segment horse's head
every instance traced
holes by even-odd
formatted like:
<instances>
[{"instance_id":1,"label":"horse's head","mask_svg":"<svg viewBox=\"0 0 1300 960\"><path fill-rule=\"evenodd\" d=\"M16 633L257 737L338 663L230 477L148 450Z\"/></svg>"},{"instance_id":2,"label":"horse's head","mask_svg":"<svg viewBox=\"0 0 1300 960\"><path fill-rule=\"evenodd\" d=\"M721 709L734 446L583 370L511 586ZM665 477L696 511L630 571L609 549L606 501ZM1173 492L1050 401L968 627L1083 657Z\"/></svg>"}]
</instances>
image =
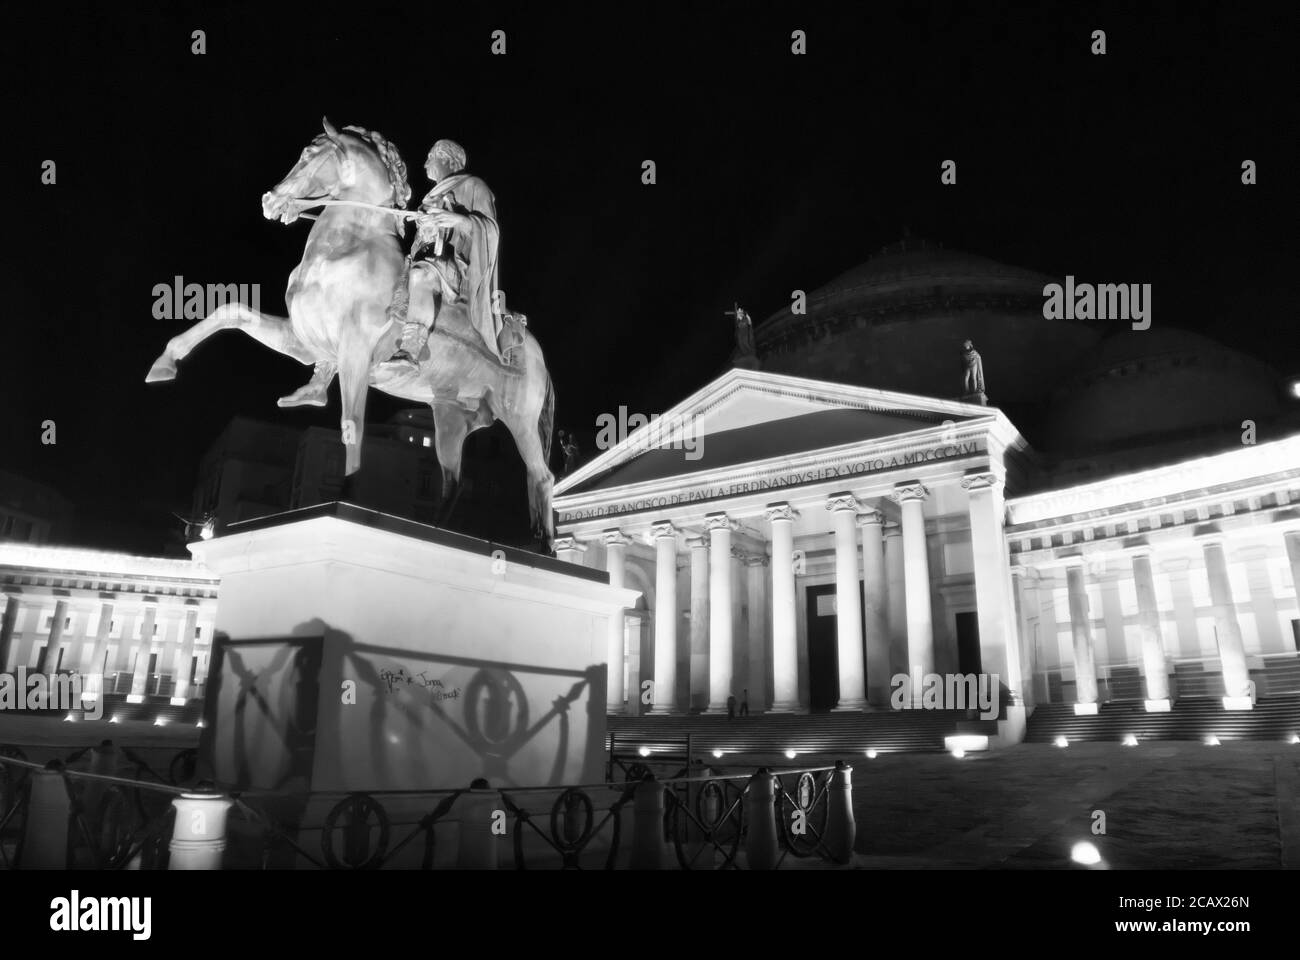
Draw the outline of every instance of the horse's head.
<instances>
[{"instance_id":1,"label":"horse's head","mask_svg":"<svg viewBox=\"0 0 1300 960\"><path fill-rule=\"evenodd\" d=\"M339 131L323 117L324 132L305 147L298 161L280 183L262 197L263 214L267 218L289 223L296 219L300 208L293 200L307 201L344 198L382 205L404 207L410 195L405 166L396 149L382 136L359 127L349 126Z\"/></svg>"}]
</instances>

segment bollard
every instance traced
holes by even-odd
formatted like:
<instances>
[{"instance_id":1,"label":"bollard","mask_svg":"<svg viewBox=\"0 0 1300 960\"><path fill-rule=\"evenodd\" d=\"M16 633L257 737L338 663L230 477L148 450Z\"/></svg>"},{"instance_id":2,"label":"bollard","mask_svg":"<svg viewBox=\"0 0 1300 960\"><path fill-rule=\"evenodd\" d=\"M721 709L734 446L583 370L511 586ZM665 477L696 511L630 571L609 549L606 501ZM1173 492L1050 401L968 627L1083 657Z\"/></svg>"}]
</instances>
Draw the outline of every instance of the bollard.
<instances>
[{"instance_id":1,"label":"bollard","mask_svg":"<svg viewBox=\"0 0 1300 960\"><path fill-rule=\"evenodd\" d=\"M828 821L826 831L825 845L833 862L845 864L851 861L856 835L856 827L852 805L851 768L838 760L828 790Z\"/></svg>"},{"instance_id":2,"label":"bollard","mask_svg":"<svg viewBox=\"0 0 1300 960\"><path fill-rule=\"evenodd\" d=\"M473 781L469 791L458 798L457 805L461 805L457 869L498 870L497 838L492 832L493 812L500 804L499 796L486 779L478 778Z\"/></svg>"},{"instance_id":3,"label":"bollard","mask_svg":"<svg viewBox=\"0 0 1300 960\"><path fill-rule=\"evenodd\" d=\"M746 853L748 868L752 870L766 870L775 869L779 858L778 832L776 819L777 813L775 806L775 779L766 768L760 768L752 778L745 796L747 828Z\"/></svg>"},{"instance_id":4,"label":"bollard","mask_svg":"<svg viewBox=\"0 0 1300 960\"><path fill-rule=\"evenodd\" d=\"M220 870L226 845L226 828L227 814L234 801L218 793L186 793L172 801L176 811L168 870Z\"/></svg>"},{"instance_id":5,"label":"bollard","mask_svg":"<svg viewBox=\"0 0 1300 960\"><path fill-rule=\"evenodd\" d=\"M46 869L65 870L68 866L69 826L71 802L63 776L63 763L59 760L51 760L42 771L34 771L31 776L29 801L20 866L25 869Z\"/></svg>"},{"instance_id":6,"label":"bollard","mask_svg":"<svg viewBox=\"0 0 1300 960\"><path fill-rule=\"evenodd\" d=\"M663 787L655 780L652 774L647 774L636 790L633 802L633 835L630 868L641 870L664 870L664 839L663 835L664 805Z\"/></svg>"}]
</instances>

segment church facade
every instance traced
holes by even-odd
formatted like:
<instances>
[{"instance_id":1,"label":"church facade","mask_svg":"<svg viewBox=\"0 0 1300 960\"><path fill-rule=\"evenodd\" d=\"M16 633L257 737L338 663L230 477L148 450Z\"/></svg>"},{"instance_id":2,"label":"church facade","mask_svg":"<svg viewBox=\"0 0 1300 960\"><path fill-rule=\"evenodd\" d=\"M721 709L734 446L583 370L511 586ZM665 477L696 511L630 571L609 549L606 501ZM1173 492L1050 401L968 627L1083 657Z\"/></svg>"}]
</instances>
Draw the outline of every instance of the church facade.
<instances>
[{"instance_id":1,"label":"church facade","mask_svg":"<svg viewBox=\"0 0 1300 960\"><path fill-rule=\"evenodd\" d=\"M560 557L607 571L643 596L608 643L612 671L608 709L614 713L722 711L731 695L752 711L891 710L917 697L918 677L996 676L1008 736L1039 705L1059 702L1087 715L1107 701L1130 700L1157 712L1187 697L1215 698L1226 709L1250 709L1256 697L1300 693L1300 377L1287 380L1266 363L1179 325L1166 313L1130 325L1055 315L1044 298L1063 279L911 238L889 246L758 324L731 357L735 367L562 480L556 488Z\"/></svg>"},{"instance_id":2,"label":"church facade","mask_svg":"<svg viewBox=\"0 0 1300 960\"><path fill-rule=\"evenodd\" d=\"M899 676L995 675L1010 733L1039 702L1071 702L1079 713L1095 711L1100 699L1142 699L1150 710L1168 709L1172 695L1218 696L1227 709L1246 709L1264 692L1290 692L1290 671L1269 668L1294 663L1300 643L1300 435L1091 482L1043 490L1035 453L1005 414L997 408L736 368L567 477L557 488L558 556L608 571L612 581L641 591L642 600L610 634L610 713L724 711L733 695L753 712L896 709Z\"/></svg>"}]
</instances>

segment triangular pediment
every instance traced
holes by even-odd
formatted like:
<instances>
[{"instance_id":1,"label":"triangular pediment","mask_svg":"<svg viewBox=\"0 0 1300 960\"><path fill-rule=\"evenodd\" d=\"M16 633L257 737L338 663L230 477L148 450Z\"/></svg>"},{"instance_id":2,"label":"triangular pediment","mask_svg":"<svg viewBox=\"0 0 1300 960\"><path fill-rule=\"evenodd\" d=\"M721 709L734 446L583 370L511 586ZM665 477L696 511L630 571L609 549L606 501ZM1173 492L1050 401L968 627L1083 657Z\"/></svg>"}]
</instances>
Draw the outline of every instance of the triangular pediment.
<instances>
[{"instance_id":1,"label":"triangular pediment","mask_svg":"<svg viewBox=\"0 0 1300 960\"><path fill-rule=\"evenodd\" d=\"M957 402L750 370L733 369L647 424L630 431L623 438L557 485L556 496L575 495L781 458L796 458L814 451L930 430L975 419L1002 417L995 409ZM621 436L630 418L625 409L603 418L605 436ZM618 429L608 429L617 419Z\"/></svg>"}]
</instances>

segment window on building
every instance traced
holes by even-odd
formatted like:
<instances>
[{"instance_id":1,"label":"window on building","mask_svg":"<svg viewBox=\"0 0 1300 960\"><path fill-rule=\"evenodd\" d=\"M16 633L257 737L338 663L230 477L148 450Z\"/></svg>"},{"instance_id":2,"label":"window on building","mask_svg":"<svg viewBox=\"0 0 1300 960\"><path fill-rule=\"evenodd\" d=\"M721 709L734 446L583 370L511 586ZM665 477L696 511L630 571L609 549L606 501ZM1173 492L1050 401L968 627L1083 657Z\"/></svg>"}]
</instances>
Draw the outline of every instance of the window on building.
<instances>
[{"instance_id":1,"label":"window on building","mask_svg":"<svg viewBox=\"0 0 1300 960\"><path fill-rule=\"evenodd\" d=\"M427 435L423 437L422 446L426 448L431 447L432 443L432 438Z\"/></svg>"}]
</instances>

